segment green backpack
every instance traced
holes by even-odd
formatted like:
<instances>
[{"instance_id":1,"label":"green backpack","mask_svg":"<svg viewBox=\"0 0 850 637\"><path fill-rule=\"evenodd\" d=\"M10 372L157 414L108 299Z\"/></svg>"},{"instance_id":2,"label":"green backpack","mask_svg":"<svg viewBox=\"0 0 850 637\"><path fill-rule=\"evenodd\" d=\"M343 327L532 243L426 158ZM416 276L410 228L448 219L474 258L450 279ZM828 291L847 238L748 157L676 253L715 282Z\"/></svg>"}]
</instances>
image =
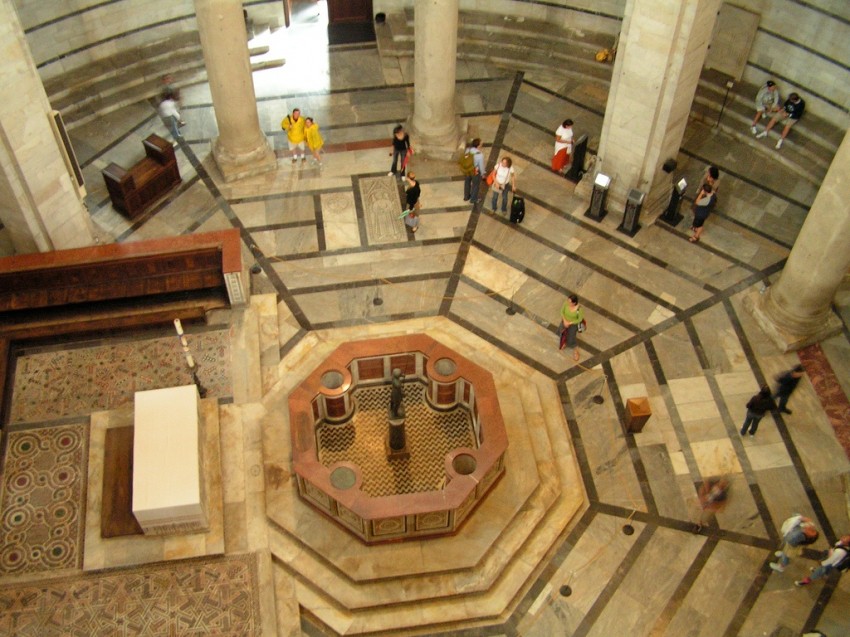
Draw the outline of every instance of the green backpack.
<instances>
[{"instance_id":1,"label":"green backpack","mask_svg":"<svg viewBox=\"0 0 850 637\"><path fill-rule=\"evenodd\" d=\"M464 176L471 176L475 175L475 167L474 156L468 149L460 158L458 161L458 165L461 171Z\"/></svg>"}]
</instances>

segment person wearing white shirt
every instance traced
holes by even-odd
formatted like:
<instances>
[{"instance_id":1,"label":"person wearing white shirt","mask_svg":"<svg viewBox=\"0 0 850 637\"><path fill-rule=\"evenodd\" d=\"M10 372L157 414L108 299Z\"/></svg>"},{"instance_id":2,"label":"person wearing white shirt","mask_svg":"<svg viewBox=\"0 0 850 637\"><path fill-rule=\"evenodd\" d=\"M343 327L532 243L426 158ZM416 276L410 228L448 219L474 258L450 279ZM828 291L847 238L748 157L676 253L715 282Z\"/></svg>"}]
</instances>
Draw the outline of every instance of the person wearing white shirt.
<instances>
[{"instance_id":1,"label":"person wearing white shirt","mask_svg":"<svg viewBox=\"0 0 850 637\"><path fill-rule=\"evenodd\" d=\"M559 172L569 164L572 151L573 141L573 129L572 131L573 121L567 118L555 131L555 140L554 153L552 161L552 171Z\"/></svg>"},{"instance_id":2,"label":"person wearing white shirt","mask_svg":"<svg viewBox=\"0 0 850 637\"><path fill-rule=\"evenodd\" d=\"M493 212L496 212L499 195L501 192L501 212L507 214L508 193L512 192L516 195L516 176L515 171L512 166L512 159L508 157L503 157L499 164L494 170L495 176L492 186L493 193L492 198L492 206Z\"/></svg>"},{"instance_id":3,"label":"person wearing white shirt","mask_svg":"<svg viewBox=\"0 0 850 637\"><path fill-rule=\"evenodd\" d=\"M181 121L180 115L177 109L177 104L175 99L173 93L167 93L161 102L158 109L158 113L163 122L170 131L175 140L183 138L179 131L179 125Z\"/></svg>"}]
</instances>

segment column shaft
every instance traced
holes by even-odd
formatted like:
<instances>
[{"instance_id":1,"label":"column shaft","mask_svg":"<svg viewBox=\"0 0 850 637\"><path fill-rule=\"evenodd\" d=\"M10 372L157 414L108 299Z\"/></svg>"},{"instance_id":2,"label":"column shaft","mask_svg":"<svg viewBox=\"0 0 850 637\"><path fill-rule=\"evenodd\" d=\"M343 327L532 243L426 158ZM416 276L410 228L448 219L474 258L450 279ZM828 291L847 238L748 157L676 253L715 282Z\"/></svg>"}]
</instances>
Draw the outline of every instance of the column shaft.
<instances>
[{"instance_id":1,"label":"column shaft","mask_svg":"<svg viewBox=\"0 0 850 637\"><path fill-rule=\"evenodd\" d=\"M242 4L239 0L194 0L198 26L219 134L213 143L213 156L226 181L242 178L276 169L275 154L260 127L248 49Z\"/></svg>"},{"instance_id":2,"label":"column shaft","mask_svg":"<svg viewBox=\"0 0 850 637\"><path fill-rule=\"evenodd\" d=\"M850 216L847 212L850 195L850 131L848 131L838 149L791 251L779 279L764 295L752 294L746 299L746 304L760 325L783 351L795 350L823 339L841 330L842 324L831 308L834 297L850 266Z\"/></svg>"},{"instance_id":3,"label":"column shaft","mask_svg":"<svg viewBox=\"0 0 850 637\"><path fill-rule=\"evenodd\" d=\"M599 155L601 171L614 179L608 194L610 210L622 210L629 190L635 188L647 194L643 210L651 212L666 204L670 191L670 178L660 169L665 160L678 154L691 106L721 0L627 0L601 136Z\"/></svg>"},{"instance_id":4,"label":"column shaft","mask_svg":"<svg viewBox=\"0 0 850 637\"><path fill-rule=\"evenodd\" d=\"M31 55L14 7L9 0L0 0L0 42L4 54L0 72L0 85L6 87L0 107L0 219L7 230L17 253L25 253L82 247L93 244L93 236L88 212L81 200L65 160L64 150L52 127L52 110Z\"/></svg>"},{"instance_id":5,"label":"column shaft","mask_svg":"<svg viewBox=\"0 0 850 637\"><path fill-rule=\"evenodd\" d=\"M458 16L458 0L415 0L414 112L411 122L411 130L417 151L430 156L442 157L454 153L463 142L461 129L455 111L455 94Z\"/></svg>"}]
</instances>

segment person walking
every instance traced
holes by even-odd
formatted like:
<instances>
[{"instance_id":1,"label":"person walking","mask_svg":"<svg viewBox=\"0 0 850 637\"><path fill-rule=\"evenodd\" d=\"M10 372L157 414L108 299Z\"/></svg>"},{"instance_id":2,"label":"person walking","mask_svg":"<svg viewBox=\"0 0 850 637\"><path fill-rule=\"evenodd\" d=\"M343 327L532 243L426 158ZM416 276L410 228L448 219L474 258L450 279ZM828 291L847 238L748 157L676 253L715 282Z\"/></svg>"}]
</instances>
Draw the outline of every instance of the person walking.
<instances>
[{"instance_id":1,"label":"person walking","mask_svg":"<svg viewBox=\"0 0 850 637\"><path fill-rule=\"evenodd\" d=\"M402 125L397 125L393 130L393 135L391 140L392 150L390 154L392 157L391 169L387 176L394 176L397 174L403 180L409 158L413 151L409 136Z\"/></svg>"},{"instance_id":2,"label":"person walking","mask_svg":"<svg viewBox=\"0 0 850 637\"><path fill-rule=\"evenodd\" d=\"M561 309L560 348L562 351L565 347L569 347L573 349L573 359L578 362L580 354L577 342L577 334L585 325L583 309L579 304L577 295L571 294L564 303Z\"/></svg>"},{"instance_id":3,"label":"person walking","mask_svg":"<svg viewBox=\"0 0 850 637\"><path fill-rule=\"evenodd\" d=\"M771 562L770 566L774 571L782 573L790 562L790 558L799 556L803 546L812 544L818 539L819 534L814 524L810 519L798 514L794 514L783 522L781 529L783 544L782 548L774 553L779 559L775 562Z\"/></svg>"},{"instance_id":4,"label":"person walking","mask_svg":"<svg viewBox=\"0 0 850 637\"><path fill-rule=\"evenodd\" d=\"M777 86L772 80L768 80L759 90L755 99L756 113L751 125L751 131L754 136L758 133L757 125L763 117L771 116L779 110L780 94Z\"/></svg>"},{"instance_id":5,"label":"person walking","mask_svg":"<svg viewBox=\"0 0 850 637\"><path fill-rule=\"evenodd\" d=\"M555 132L555 142L551 168L553 172L560 173L569 163L572 152L573 138L573 121L570 119L565 119Z\"/></svg>"},{"instance_id":6,"label":"person walking","mask_svg":"<svg viewBox=\"0 0 850 637\"><path fill-rule=\"evenodd\" d=\"M177 109L177 103L175 95L170 92L166 92L158 108L158 114L163 122L169 130L175 142L182 138L179 128L182 121L179 113Z\"/></svg>"},{"instance_id":7,"label":"person walking","mask_svg":"<svg viewBox=\"0 0 850 637\"><path fill-rule=\"evenodd\" d=\"M407 176L406 201L406 206L403 212L405 216L405 224L411 228L413 233L419 229L419 218L418 211L421 207L420 201L421 189L414 173L410 172Z\"/></svg>"},{"instance_id":8,"label":"person walking","mask_svg":"<svg viewBox=\"0 0 850 637\"><path fill-rule=\"evenodd\" d=\"M770 389L767 385L763 385L757 394L751 397L746 406L747 411L744 423L740 431L742 436L748 433L751 437L755 435L761 420L765 415L767 411L777 410L777 407L772 397Z\"/></svg>"},{"instance_id":9,"label":"person walking","mask_svg":"<svg viewBox=\"0 0 850 637\"><path fill-rule=\"evenodd\" d=\"M704 183L697 195L693 205L694 218L692 228L694 233L689 239L690 242L695 243L699 241L704 229L704 224L716 204L716 196L710 184Z\"/></svg>"},{"instance_id":10,"label":"person walking","mask_svg":"<svg viewBox=\"0 0 850 637\"><path fill-rule=\"evenodd\" d=\"M318 124L315 123L313 118L309 117L305 117L305 138L307 146L310 150L314 160L320 168L322 165L320 152L324 144L324 141L320 133Z\"/></svg>"},{"instance_id":11,"label":"person walking","mask_svg":"<svg viewBox=\"0 0 850 637\"><path fill-rule=\"evenodd\" d=\"M713 516L724 508L728 500L729 484L728 480L722 477L716 477L705 480L699 489L698 495L700 510L698 519L693 529L693 533L700 533L703 527L708 524Z\"/></svg>"},{"instance_id":12,"label":"person walking","mask_svg":"<svg viewBox=\"0 0 850 637\"><path fill-rule=\"evenodd\" d=\"M774 396L778 401L777 408L779 412L790 415L793 414L791 410L787 409L787 404L790 397L796 388L805 371L803 365L796 365L795 367L781 374L776 378L777 386Z\"/></svg>"},{"instance_id":13,"label":"person walking","mask_svg":"<svg viewBox=\"0 0 850 637\"><path fill-rule=\"evenodd\" d=\"M792 92L789 97L785 102L782 109L778 110L772 117L764 131L755 136L760 139L767 136L770 131L778 121L783 120L784 126L780 138L774 147L778 150L781 149L784 141L793 126L800 120L805 108L805 102L797 93Z\"/></svg>"},{"instance_id":14,"label":"person walking","mask_svg":"<svg viewBox=\"0 0 850 637\"><path fill-rule=\"evenodd\" d=\"M282 120L281 125L282 130L286 131L289 149L292 154L292 164L296 162L299 156L299 150L302 161L306 161L305 134L305 121L301 116L301 109L295 108L290 115L288 115Z\"/></svg>"},{"instance_id":15,"label":"person walking","mask_svg":"<svg viewBox=\"0 0 850 637\"><path fill-rule=\"evenodd\" d=\"M499 195L501 192L501 212L507 215L508 195L512 192L516 194L516 174L510 157L503 157L494 171L494 177L492 185L493 192L491 206L494 213L496 213Z\"/></svg>"},{"instance_id":16,"label":"person walking","mask_svg":"<svg viewBox=\"0 0 850 637\"><path fill-rule=\"evenodd\" d=\"M473 205L477 202L480 188L481 181L486 169L483 153L480 151L481 139L476 137L465 150L464 155L470 155L472 162L472 174L465 174L464 179L464 201L471 201Z\"/></svg>"},{"instance_id":17,"label":"person walking","mask_svg":"<svg viewBox=\"0 0 850 637\"><path fill-rule=\"evenodd\" d=\"M798 581L795 581L795 585L799 587L807 585L816 580L828 576L833 570L842 571L847 570L850 566L850 535L843 535L829 551L827 557L820 562L820 566L812 570L812 574Z\"/></svg>"}]
</instances>

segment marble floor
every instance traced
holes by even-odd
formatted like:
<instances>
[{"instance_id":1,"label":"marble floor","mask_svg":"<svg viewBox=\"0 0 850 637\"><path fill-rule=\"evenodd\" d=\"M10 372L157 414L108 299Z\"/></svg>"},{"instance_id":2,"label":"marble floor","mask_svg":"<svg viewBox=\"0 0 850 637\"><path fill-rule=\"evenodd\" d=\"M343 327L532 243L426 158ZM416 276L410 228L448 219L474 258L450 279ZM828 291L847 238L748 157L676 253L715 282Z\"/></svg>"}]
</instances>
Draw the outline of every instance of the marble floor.
<instances>
[{"instance_id":1,"label":"marble floor","mask_svg":"<svg viewBox=\"0 0 850 637\"><path fill-rule=\"evenodd\" d=\"M327 47L322 4L300 3L293 28L258 32L255 40L287 64L254 73L261 126L278 151L276 173L225 184L209 154L216 125L207 84L182 90L185 140L176 147L183 184L150 212L132 223L111 208L100 173L107 164L135 162L147 134L167 135L151 104L137 103L70 131L87 183L87 205L101 241L129 241L235 227L243 233L243 261L260 269L250 276L251 304L189 330L215 361L216 381L204 410L219 432L221 521L215 537L176 537L153 546L138 538L98 543L98 446L107 427L128 425L126 359L110 354L124 348L145 363L145 388L174 383L174 372L147 343L170 336L169 330L13 351L12 420L4 429L3 540L16 532L17 559L0 559L0 635L153 635L166 634L267 635L402 634L547 637L554 635L779 636L817 628L831 637L849 635L850 579L834 577L801 589L793 586L836 537L849 532L847 482L850 463L833 427L846 427L850 376L850 285L836 296L844 332L799 354L779 354L743 309L743 299L776 280L818 187L779 165L763 171L765 152L741 137L690 123L678 159L681 172L694 184L709 161L724 172L722 198L698 246L687 242L688 218L675 229L647 217L633 239L616 231L622 214L614 209L600 224L583 217L588 201L548 169L552 130L567 116L595 143L601 130L600 96L552 74L512 72L471 61L459 61L456 106L471 135L481 137L489 164L510 155L526 205L526 220L518 227L483 204L465 205L456 163L414 156L412 167L422 182L422 223L415 236L394 216L403 201L400 185L387 175L390 130L413 113L413 60L381 57L373 44ZM285 461L288 414L278 407L319 356L343 340L412 332L433 333L493 372L511 436L506 474L481 512L500 524L473 517L454 539L365 547L297 501ZM794 413L765 417L755 437L740 437L745 402L760 386L801 361L809 372L788 404ZM295 107L317 120L328 144L321 167L289 161L278 122ZM780 575L770 569L782 522L794 512L814 518L822 537ZM589 320L578 363L557 348L558 309L569 292L579 294ZM698 534L692 533L700 484L718 474L731 481L729 504ZM42 475L45 481L69 481L50 513L65 519L53 525L29 515L36 507L14 493ZM653 415L639 435L624 432L626 399L647 396ZM66 438L73 454L38 471L22 462L26 441L56 459ZM38 399L42 372L62 382L60 395ZM275 3L256 7L258 23L282 23ZM120 380L121 391L103 393L110 377ZM276 521L269 507L288 512Z\"/></svg>"}]
</instances>

